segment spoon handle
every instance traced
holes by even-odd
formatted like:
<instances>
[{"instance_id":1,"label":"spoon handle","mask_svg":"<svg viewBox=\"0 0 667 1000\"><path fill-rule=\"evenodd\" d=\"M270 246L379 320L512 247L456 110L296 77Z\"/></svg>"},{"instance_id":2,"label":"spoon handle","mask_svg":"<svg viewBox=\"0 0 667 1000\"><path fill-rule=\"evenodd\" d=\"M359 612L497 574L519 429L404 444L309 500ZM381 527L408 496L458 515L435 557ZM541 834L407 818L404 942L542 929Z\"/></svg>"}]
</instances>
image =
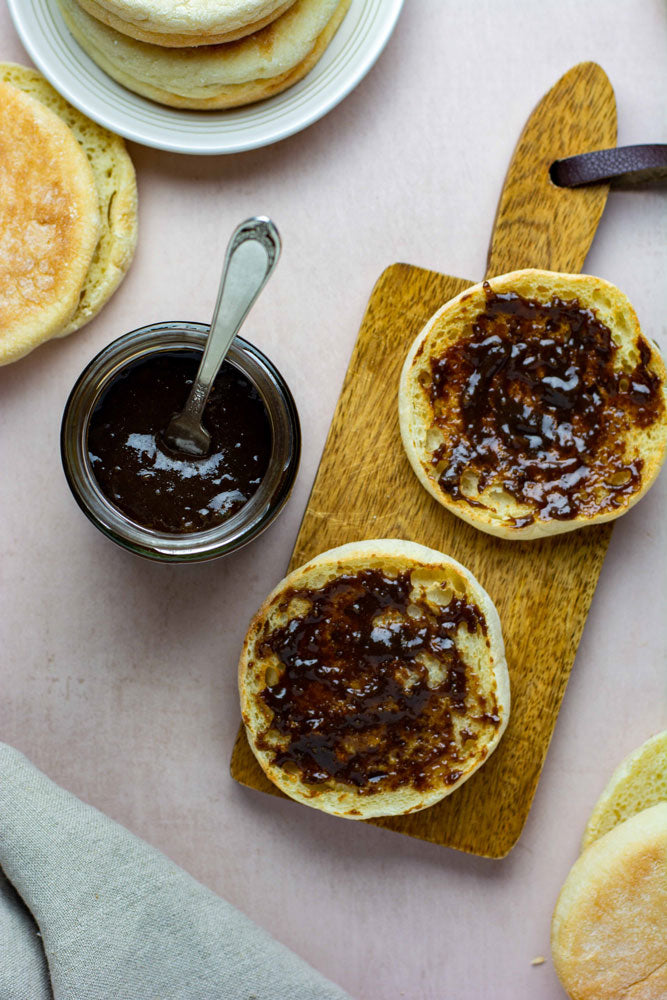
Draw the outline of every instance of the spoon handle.
<instances>
[{"instance_id":1,"label":"spoon handle","mask_svg":"<svg viewBox=\"0 0 667 1000\"><path fill-rule=\"evenodd\" d=\"M231 344L255 301L276 266L281 250L281 242L277 229L271 220L265 217L251 217L240 224L233 233L227 248L216 304L204 353L183 412L199 422L214 380Z\"/></svg>"}]
</instances>

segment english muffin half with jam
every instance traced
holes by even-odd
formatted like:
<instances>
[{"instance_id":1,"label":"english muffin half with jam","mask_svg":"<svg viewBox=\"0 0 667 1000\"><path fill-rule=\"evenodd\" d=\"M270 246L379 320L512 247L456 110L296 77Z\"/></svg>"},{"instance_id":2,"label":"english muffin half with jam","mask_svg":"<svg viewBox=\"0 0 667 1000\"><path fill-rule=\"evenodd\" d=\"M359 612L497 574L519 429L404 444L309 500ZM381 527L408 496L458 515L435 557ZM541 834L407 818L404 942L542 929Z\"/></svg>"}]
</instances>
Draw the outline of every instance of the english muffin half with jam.
<instances>
[{"instance_id":1,"label":"english muffin half with jam","mask_svg":"<svg viewBox=\"0 0 667 1000\"><path fill-rule=\"evenodd\" d=\"M238 669L242 714L251 748L268 778L291 798L329 813L355 819L401 814L424 809L453 792L480 767L496 747L508 722L510 699L509 682L499 617L488 594L465 568L444 554L404 540L385 539L350 543L321 554L286 577L269 596L250 624Z\"/></svg>"},{"instance_id":2,"label":"english muffin half with jam","mask_svg":"<svg viewBox=\"0 0 667 1000\"><path fill-rule=\"evenodd\" d=\"M445 305L431 318L412 346L402 371L399 393L399 415L402 440L413 469L424 487L445 507L477 528L506 538L529 539L616 518L636 503L654 482L667 452L666 370L657 347L643 335L631 304L619 289L601 278L526 269L499 276L464 291Z\"/></svg>"}]
</instances>

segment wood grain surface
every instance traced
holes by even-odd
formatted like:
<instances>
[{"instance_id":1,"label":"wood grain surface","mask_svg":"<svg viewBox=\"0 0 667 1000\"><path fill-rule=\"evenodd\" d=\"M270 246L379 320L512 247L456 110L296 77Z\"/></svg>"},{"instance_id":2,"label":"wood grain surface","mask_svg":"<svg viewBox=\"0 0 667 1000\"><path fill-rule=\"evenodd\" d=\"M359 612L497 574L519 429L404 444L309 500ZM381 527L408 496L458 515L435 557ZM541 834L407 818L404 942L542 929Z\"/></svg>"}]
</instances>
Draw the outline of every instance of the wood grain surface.
<instances>
[{"instance_id":1,"label":"wood grain surface","mask_svg":"<svg viewBox=\"0 0 667 1000\"><path fill-rule=\"evenodd\" d=\"M512 709L508 728L492 759L454 794L424 812L369 821L387 828L442 845L493 858L504 857L516 843L528 814L609 540L612 525L589 528L539 541L515 542L498 539L474 529L445 510L419 485L404 453L398 427L397 390L400 371L409 346L436 308L474 282L397 263L382 274L371 294L290 563L290 570L330 547L365 538L396 537L412 540L452 555L475 574L496 603L503 627L512 689ZM489 252L488 276L528 265L573 272L581 270L606 200L607 186L570 190L556 188L549 179L549 165L557 158L616 144L616 116L613 90L600 66L585 62L571 69L540 102L522 132L503 188ZM241 726L232 755L231 774L239 783L275 795L282 795L264 775L254 757Z\"/></svg>"},{"instance_id":2,"label":"wood grain surface","mask_svg":"<svg viewBox=\"0 0 667 1000\"><path fill-rule=\"evenodd\" d=\"M512 157L499 202L487 260L487 277L523 267L539 267L571 273L580 272L607 200L608 184L575 189L557 188L550 179L549 169L554 160L616 145L616 106L612 87L602 69L596 63L581 63L565 74L544 97L526 123Z\"/></svg>"}]
</instances>

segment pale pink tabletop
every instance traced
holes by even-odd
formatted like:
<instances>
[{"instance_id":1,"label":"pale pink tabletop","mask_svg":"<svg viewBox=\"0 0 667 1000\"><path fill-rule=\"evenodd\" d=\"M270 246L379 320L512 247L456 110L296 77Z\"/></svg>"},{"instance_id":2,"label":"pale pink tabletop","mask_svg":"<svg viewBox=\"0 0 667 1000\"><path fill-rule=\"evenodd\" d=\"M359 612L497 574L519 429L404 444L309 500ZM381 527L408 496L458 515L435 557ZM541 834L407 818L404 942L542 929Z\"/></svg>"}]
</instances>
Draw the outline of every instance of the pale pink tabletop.
<instances>
[{"instance_id":1,"label":"pale pink tabletop","mask_svg":"<svg viewBox=\"0 0 667 1000\"><path fill-rule=\"evenodd\" d=\"M563 72L580 60L598 60L617 91L620 144L665 141L667 17L662 0L408 0L387 50L359 88L321 122L274 147L229 157L189 158L131 145L140 192L140 242L131 273L106 309L87 329L1 370L2 691L0 733L57 781L156 846L361 1000L563 998L550 958L548 926L558 891L576 855L587 813L623 755L665 726L667 476L616 526L529 820L517 846L505 861L482 860L369 826L341 820L236 786L227 766L239 721L235 667L246 623L267 592L285 571L370 289L384 267L399 260L471 278L481 277L498 196L513 146L531 109ZM193 567L161 567L131 556L101 536L75 506L61 471L58 437L61 412L74 379L97 350L124 331L161 319L209 319L226 241L234 224L254 212L272 215L284 236L284 258L244 330L281 368L293 389L302 419L305 446L297 485L286 512L260 540L228 559ZM585 267L626 290L647 332L667 350L665 190L612 193ZM0 59L28 62L4 5L0 6Z\"/></svg>"}]
</instances>

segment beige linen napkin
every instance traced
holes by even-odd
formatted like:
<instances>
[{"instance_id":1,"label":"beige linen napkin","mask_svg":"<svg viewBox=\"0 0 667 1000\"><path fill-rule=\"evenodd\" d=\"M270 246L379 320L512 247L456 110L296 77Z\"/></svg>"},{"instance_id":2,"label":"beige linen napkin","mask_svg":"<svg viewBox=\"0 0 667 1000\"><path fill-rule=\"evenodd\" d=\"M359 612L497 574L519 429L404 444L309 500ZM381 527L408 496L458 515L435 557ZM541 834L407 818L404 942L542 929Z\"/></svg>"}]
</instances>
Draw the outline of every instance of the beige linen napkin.
<instances>
[{"instance_id":1,"label":"beige linen napkin","mask_svg":"<svg viewBox=\"0 0 667 1000\"><path fill-rule=\"evenodd\" d=\"M7 879L0 878L0 1000L163 1000L344 1000L349 997L237 910L139 838L49 780L15 749L0 743L0 865Z\"/></svg>"}]
</instances>

